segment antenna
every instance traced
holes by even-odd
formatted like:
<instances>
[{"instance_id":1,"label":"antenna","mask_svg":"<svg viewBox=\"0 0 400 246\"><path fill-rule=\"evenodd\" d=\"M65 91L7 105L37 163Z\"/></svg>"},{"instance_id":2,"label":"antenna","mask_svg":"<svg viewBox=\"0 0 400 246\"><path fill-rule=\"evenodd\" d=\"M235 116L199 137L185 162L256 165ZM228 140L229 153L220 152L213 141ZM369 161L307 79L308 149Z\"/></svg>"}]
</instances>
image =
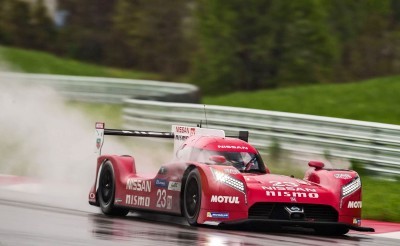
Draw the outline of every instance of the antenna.
<instances>
[{"instance_id":1,"label":"antenna","mask_svg":"<svg viewBox=\"0 0 400 246\"><path fill-rule=\"evenodd\" d=\"M206 111L206 106L204 103L204 111L206 123L206 127L208 128L207 116Z\"/></svg>"}]
</instances>

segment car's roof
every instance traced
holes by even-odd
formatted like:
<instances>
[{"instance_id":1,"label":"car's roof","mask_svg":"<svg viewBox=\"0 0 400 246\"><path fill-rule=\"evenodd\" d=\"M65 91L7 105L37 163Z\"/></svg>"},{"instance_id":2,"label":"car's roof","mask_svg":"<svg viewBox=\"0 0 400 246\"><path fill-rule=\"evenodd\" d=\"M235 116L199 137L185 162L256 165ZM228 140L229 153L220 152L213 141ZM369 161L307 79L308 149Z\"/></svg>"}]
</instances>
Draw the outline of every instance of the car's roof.
<instances>
[{"instance_id":1,"label":"car's roof","mask_svg":"<svg viewBox=\"0 0 400 246\"><path fill-rule=\"evenodd\" d=\"M193 136L186 140L185 144L189 146L201 149L204 149L216 151L239 152L244 152L257 153L256 149L248 143L242 140L235 138L224 137L206 136Z\"/></svg>"}]
</instances>

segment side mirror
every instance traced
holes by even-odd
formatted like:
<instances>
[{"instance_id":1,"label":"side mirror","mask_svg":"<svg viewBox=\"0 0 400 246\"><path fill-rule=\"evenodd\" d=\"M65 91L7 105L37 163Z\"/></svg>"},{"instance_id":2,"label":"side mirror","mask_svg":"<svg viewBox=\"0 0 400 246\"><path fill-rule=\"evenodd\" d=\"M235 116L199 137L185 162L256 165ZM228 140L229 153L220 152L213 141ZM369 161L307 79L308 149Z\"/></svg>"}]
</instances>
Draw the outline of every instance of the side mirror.
<instances>
[{"instance_id":1,"label":"side mirror","mask_svg":"<svg viewBox=\"0 0 400 246\"><path fill-rule=\"evenodd\" d=\"M213 155L212 157L211 155L209 159L212 161L216 162L217 163L221 163L219 164L224 163L227 161L225 157L220 155Z\"/></svg>"},{"instance_id":2,"label":"side mirror","mask_svg":"<svg viewBox=\"0 0 400 246\"><path fill-rule=\"evenodd\" d=\"M311 167L313 167L317 170L322 169L324 167L324 163L320 161L311 161L307 164Z\"/></svg>"}]
</instances>

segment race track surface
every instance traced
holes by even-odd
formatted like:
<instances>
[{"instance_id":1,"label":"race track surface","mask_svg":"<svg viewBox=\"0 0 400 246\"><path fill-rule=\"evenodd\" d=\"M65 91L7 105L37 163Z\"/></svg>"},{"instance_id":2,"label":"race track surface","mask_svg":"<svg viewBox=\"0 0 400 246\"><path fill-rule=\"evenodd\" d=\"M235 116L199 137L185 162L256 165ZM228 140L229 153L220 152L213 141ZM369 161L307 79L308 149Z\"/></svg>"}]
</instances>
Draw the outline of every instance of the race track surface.
<instances>
[{"instance_id":1,"label":"race track surface","mask_svg":"<svg viewBox=\"0 0 400 246\"><path fill-rule=\"evenodd\" d=\"M160 245L164 246L171 245L267 245L376 245L384 246L400 245L400 240L383 236L370 235L351 232L345 236L335 237L323 237L315 235L310 231L276 230L261 228L256 231L243 228L218 229L211 227L190 227L183 218L173 216L159 215L151 213L130 213L126 218L112 218L102 215L97 208L86 205L81 207L71 203L61 203L59 197L43 192L36 188L34 193L28 192L28 188L21 189L10 186L0 186L0 246L17 245Z\"/></svg>"}]
</instances>

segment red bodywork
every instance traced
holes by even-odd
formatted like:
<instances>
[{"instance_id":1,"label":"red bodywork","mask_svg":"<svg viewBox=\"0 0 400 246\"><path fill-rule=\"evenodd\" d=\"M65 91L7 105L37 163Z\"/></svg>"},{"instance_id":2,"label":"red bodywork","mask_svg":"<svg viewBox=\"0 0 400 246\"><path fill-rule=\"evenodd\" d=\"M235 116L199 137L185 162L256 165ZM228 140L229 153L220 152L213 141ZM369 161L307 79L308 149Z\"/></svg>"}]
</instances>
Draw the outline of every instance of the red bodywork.
<instances>
[{"instance_id":1,"label":"red bodywork","mask_svg":"<svg viewBox=\"0 0 400 246\"><path fill-rule=\"evenodd\" d=\"M213 225L256 221L275 222L298 226L312 227L316 225L343 225L350 229L361 230L361 184L352 191L344 196L342 192L343 187L353 182L355 186L360 182L358 174L354 171L348 170L323 169L323 164L316 162L310 162L310 167L306 174L304 180L281 175L272 174L264 165L256 149L247 142L235 138L202 136L192 136L186 140L176 154L177 160L164 165L159 169L158 173L151 177L145 177L136 172L136 164L134 158L129 156L103 155L98 158L96 172L96 180L89 194L89 204L100 206L97 197L98 177L103 164L107 161L112 162L115 178L115 196L114 205L135 210L147 210L170 214L183 215L182 208L186 177L192 169L197 168L201 178L201 209L196 223ZM222 164L224 157L213 157L217 162L206 162L193 159L194 149L199 150L241 152L245 151L257 155L260 171L250 172L240 172L231 165Z\"/></svg>"}]
</instances>

